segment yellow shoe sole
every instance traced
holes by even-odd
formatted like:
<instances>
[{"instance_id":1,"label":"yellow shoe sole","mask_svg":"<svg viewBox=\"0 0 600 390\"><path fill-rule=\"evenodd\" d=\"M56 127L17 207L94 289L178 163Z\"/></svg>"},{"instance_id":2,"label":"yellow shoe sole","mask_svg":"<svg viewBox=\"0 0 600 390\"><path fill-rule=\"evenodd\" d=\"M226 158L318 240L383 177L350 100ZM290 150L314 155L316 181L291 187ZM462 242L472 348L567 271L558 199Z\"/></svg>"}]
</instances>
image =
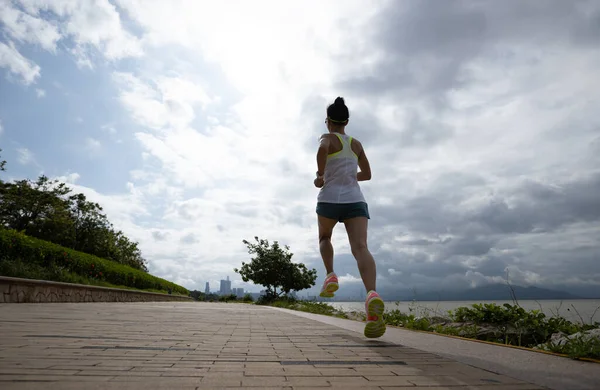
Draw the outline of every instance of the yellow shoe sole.
<instances>
[{"instance_id":1,"label":"yellow shoe sole","mask_svg":"<svg viewBox=\"0 0 600 390\"><path fill-rule=\"evenodd\" d=\"M368 321L365 327L364 332L365 337L370 338L377 338L382 337L386 330L386 325L382 319L380 319L376 321Z\"/></svg>"},{"instance_id":2,"label":"yellow shoe sole","mask_svg":"<svg viewBox=\"0 0 600 390\"><path fill-rule=\"evenodd\" d=\"M320 293L320 297L330 298L334 296L334 292L338 290L340 288L339 287L338 283L334 283L329 283L326 288L325 290Z\"/></svg>"},{"instance_id":3,"label":"yellow shoe sole","mask_svg":"<svg viewBox=\"0 0 600 390\"><path fill-rule=\"evenodd\" d=\"M365 326L364 333L365 337L370 338L376 338L380 337L385 333L386 329L385 323L383 319L384 307L384 303L382 299L377 297L371 300L368 305L368 316L376 316L379 318L375 321L367 321L367 324Z\"/></svg>"}]
</instances>

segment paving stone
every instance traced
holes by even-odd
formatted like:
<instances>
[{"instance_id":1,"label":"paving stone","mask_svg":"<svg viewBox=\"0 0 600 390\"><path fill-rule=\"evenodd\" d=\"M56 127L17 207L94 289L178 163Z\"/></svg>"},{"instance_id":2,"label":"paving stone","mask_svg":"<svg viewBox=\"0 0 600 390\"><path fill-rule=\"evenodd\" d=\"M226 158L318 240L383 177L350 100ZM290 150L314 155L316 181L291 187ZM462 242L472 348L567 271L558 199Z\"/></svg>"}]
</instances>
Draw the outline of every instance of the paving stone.
<instances>
[{"instance_id":1,"label":"paving stone","mask_svg":"<svg viewBox=\"0 0 600 390\"><path fill-rule=\"evenodd\" d=\"M405 379L405 377L399 376L377 376L369 377L365 377L368 381L368 385L373 386L415 386L415 384Z\"/></svg>"},{"instance_id":2,"label":"paving stone","mask_svg":"<svg viewBox=\"0 0 600 390\"><path fill-rule=\"evenodd\" d=\"M286 383L292 385L293 387L298 386L324 387L328 387L331 386L330 380L336 381L334 379L322 377L288 377Z\"/></svg>"},{"instance_id":3,"label":"paving stone","mask_svg":"<svg viewBox=\"0 0 600 390\"><path fill-rule=\"evenodd\" d=\"M79 372L79 370L67 369L69 370L55 369L34 369L22 368L6 367L0 366L0 375L21 375L42 376L47 374L52 375L58 375L62 376L69 375L73 375Z\"/></svg>"},{"instance_id":4,"label":"paving stone","mask_svg":"<svg viewBox=\"0 0 600 390\"><path fill-rule=\"evenodd\" d=\"M3 315L0 321L0 388L9 390L36 389L137 389L255 388L266 389L359 388L363 390L387 388L391 389L431 387L439 390L447 387L454 389L522 390L539 388L516 380L455 362L429 353L401 346L383 348L355 333L290 314L278 313L267 307L237 304L182 302L155 303L76 303L14 304L1 306Z\"/></svg>"},{"instance_id":5,"label":"paving stone","mask_svg":"<svg viewBox=\"0 0 600 390\"><path fill-rule=\"evenodd\" d=\"M261 377L264 376L280 376L285 375L283 367L277 367L279 368L261 369L244 369L244 375L247 376L257 376Z\"/></svg>"},{"instance_id":6,"label":"paving stone","mask_svg":"<svg viewBox=\"0 0 600 390\"><path fill-rule=\"evenodd\" d=\"M48 373L44 375L0 375L0 389L4 390L4 386L13 383L23 383L32 382L49 384L54 382L58 383L81 382L103 382L108 381L114 378L113 376L82 376L70 375L66 376L60 375L55 375L52 373Z\"/></svg>"},{"instance_id":7,"label":"paving stone","mask_svg":"<svg viewBox=\"0 0 600 390\"><path fill-rule=\"evenodd\" d=\"M64 364L48 367L48 370L81 370L94 371L92 370L105 371L109 370L112 371L129 371L135 368L132 366L100 366L80 364L78 363L71 364Z\"/></svg>"}]
</instances>

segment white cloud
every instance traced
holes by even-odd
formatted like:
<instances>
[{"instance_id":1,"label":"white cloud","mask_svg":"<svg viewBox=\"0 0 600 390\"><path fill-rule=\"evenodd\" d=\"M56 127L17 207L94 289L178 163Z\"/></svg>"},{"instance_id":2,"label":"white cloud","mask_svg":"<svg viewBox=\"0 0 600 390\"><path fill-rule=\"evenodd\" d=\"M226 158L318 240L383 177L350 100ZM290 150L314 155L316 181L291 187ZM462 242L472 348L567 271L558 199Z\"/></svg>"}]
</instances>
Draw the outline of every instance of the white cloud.
<instances>
[{"instance_id":1,"label":"white cloud","mask_svg":"<svg viewBox=\"0 0 600 390\"><path fill-rule=\"evenodd\" d=\"M82 193L91 201L97 202L102 206L110 221L119 229L123 229L130 238L134 240L138 240L142 237L146 237L148 233L145 228L137 225L134 221L136 217L144 217L149 215L148 206L148 200L134 184L130 183L126 184L123 192L117 195L108 195L102 194L93 189L77 184L77 182L82 176L78 173L69 173L55 178L65 183L71 188L73 193Z\"/></svg>"},{"instance_id":2,"label":"white cloud","mask_svg":"<svg viewBox=\"0 0 600 390\"><path fill-rule=\"evenodd\" d=\"M69 22L64 29L79 45L90 45L101 51L107 59L112 60L141 55L143 51L137 38L125 30L121 23L120 16L115 7L107 0L74 2L68 1L53 1L48 4L50 8L59 15L69 15Z\"/></svg>"},{"instance_id":3,"label":"white cloud","mask_svg":"<svg viewBox=\"0 0 600 390\"><path fill-rule=\"evenodd\" d=\"M80 177L81 177L79 173L74 172L72 173L68 173L64 175L55 177L55 179L60 181L61 182L70 183L75 184Z\"/></svg>"},{"instance_id":4,"label":"white cloud","mask_svg":"<svg viewBox=\"0 0 600 390\"><path fill-rule=\"evenodd\" d=\"M7 68L11 73L20 77L22 84L29 85L35 82L38 77L40 77L40 72L41 68L36 64L30 61L19 53L15 47L13 42L9 41L8 46L5 42L0 42L0 67Z\"/></svg>"},{"instance_id":5,"label":"white cloud","mask_svg":"<svg viewBox=\"0 0 600 390\"><path fill-rule=\"evenodd\" d=\"M42 1L38 0L20 0L19 2L25 13L8 2L3 2L0 6L1 19L4 24L4 30L16 41L36 44L55 55L58 41L68 38L74 42L73 46L67 50L74 56L79 67L85 67L94 68L94 55L90 49L94 49L101 53L104 58L110 61L114 61L130 57L138 57L144 54L139 39L127 31L123 26L117 8L107 0L87 0L74 2L67 0ZM50 21L43 18L42 12L51 12L58 20Z\"/></svg>"},{"instance_id":6,"label":"white cloud","mask_svg":"<svg viewBox=\"0 0 600 390\"><path fill-rule=\"evenodd\" d=\"M121 138L121 134L118 133L117 130L113 124L105 124L101 126L100 127L103 132L106 132L111 140L118 144L122 144L123 143L123 139Z\"/></svg>"},{"instance_id":7,"label":"white cloud","mask_svg":"<svg viewBox=\"0 0 600 390\"><path fill-rule=\"evenodd\" d=\"M42 89L36 89L36 94L38 98L40 98L45 97L46 93L46 91Z\"/></svg>"},{"instance_id":8,"label":"white cloud","mask_svg":"<svg viewBox=\"0 0 600 390\"><path fill-rule=\"evenodd\" d=\"M100 141L91 137L88 137L85 142L85 148L91 153L97 153L102 147L102 145Z\"/></svg>"},{"instance_id":9,"label":"white cloud","mask_svg":"<svg viewBox=\"0 0 600 390\"><path fill-rule=\"evenodd\" d=\"M29 149L25 148L19 148L17 149L18 155L18 162L23 165L26 165L31 163L35 163L35 159L33 154Z\"/></svg>"},{"instance_id":10,"label":"white cloud","mask_svg":"<svg viewBox=\"0 0 600 390\"><path fill-rule=\"evenodd\" d=\"M14 7L7 1L0 3L0 20L4 25L5 30L13 39L23 43L28 43L37 44L47 51L54 53L56 50L56 43L61 37L57 27L54 23L48 21L43 19L34 17L26 13L21 11Z\"/></svg>"},{"instance_id":11,"label":"white cloud","mask_svg":"<svg viewBox=\"0 0 600 390\"><path fill-rule=\"evenodd\" d=\"M4 127L3 127L1 119L0 120L0 134L1 136L4 130Z\"/></svg>"},{"instance_id":12,"label":"white cloud","mask_svg":"<svg viewBox=\"0 0 600 390\"><path fill-rule=\"evenodd\" d=\"M290 245L298 262L319 258L314 204L317 191L312 185L316 150L305 150L325 129L322 119L327 103L343 93L352 109L350 133L363 135L374 173L374 181L361 184L373 210L373 228L368 232L375 251L394 253L380 263L384 281L404 280L425 285L449 285L460 282L480 285L500 280L479 271L490 259L469 252L469 244L485 247L487 240L461 240L455 222L461 223L492 202L510 207L516 202L510 195L518 175L550 182L579 170L585 157L592 161L589 133L575 132L557 142L558 125L572 123L569 129L594 128L593 115L585 115L585 106L597 107L599 84L584 76L593 73L597 57L588 51L531 51L529 47L512 45L508 63L484 54L467 59L463 71L466 82L439 95L439 106L424 104L427 84L446 81L445 74L433 81L429 67L438 72L446 63L434 53L422 60L387 55L375 45L391 37L369 18L391 2L330 1L326 2L234 1L208 4L181 0L54 1L22 0L26 14L12 11L4 16L6 36L20 44L37 44L45 50L75 55L79 66L105 71L97 62L108 59L115 95L98 99L117 99L135 126L113 112L99 124L94 116L81 113L87 126L72 127L81 132L101 128L111 140L132 136L138 144L131 149L133 161L142 161L130 173L131 184L111 189L112 197L84 187L76 187L104 206L114 225L139 242L153 273L202 290L207 279L213 285L250 257L241 241L256 235ZM30 84L39 77L39 68L19 54L12 42L0 47L0 64ZM525 253L529 263L513 270L523 283L547 282L533 253ZM374 73L382 60L404 84L387 94L373 93L385 89ZM454 173L480 175L486 179L474 184L452 181L441 185L444 175ZM342 225L334 233L335 255L350 256ZM83 134L86 149L98 151L107 140L91 133ZM361 284L353 261L349 272L340 269L343 282ZM399 209L411 203L397 219L376 209L383 206ZM516 248L530 247L532 238L523 234ZM123 66L115 60L136 56L136 61ZM125 16L135 29L135 34L124 29ZM435 210L446 199L453 210ZM430 275L445 266L452 275ZM402 79L403 64L415 78ZM497 249L491 252L498 257L514 255ZM448 141L432 145L428 142L437 136ZM73 183L80 177L73 173L65 179ZM469 230L474 237L480 234L477 225ZM511 245L499 239L490 246ZM565 72L567 62L577 71ZM450 237L455 241L447 245L440 243ZM407 11L402 5L394 13ZM320 261L313 264L322 272Z\"/></svg>"},{"instance_id":13,"label":"white cloud","mask_svg":"<svg viewBox=\"0 0 600 390\"><path fill-rule=\"evenodd\" d=\"M121 88L120 100L138 122L144 126L157 130L162 129L166 126L177 129L185 128L195 119L195 107L204 108L211 100L200 86L182 77L157 77L150 82L145 82L129 73L122 73L116 72L113 79Z\"/></svg>"},{"instance_id":14,"label":"white cloud","mask_svg":"<svg viewBox=\"0 0 600 390\"><path fill-rule=\"evenodd\" d=\"M116 128L113 125L109 124L104 124L106 125L102 125L101 128L102 130L107 132L112 135L116 134L117 132Z\"/></svg>"},{"instance_id":15,"label":"white cloud","mask_svg":"<svg viewBox=\"0 0 600 390\"><path fill-rule=\"evenodd\" d=\"M502 276L486 276L479 272L475 271L468 270L463 277L469 282L470 287L478 287L496 283L504 283L505 281Z\"/></svg>"},{"instance_id":16,"label":"white cloud","mask_svg":"<svg viewBox=\"0 0 600 390\"><path fill-rule=\"evenodd\" d=\"M338 279L340 283L348 284L353 283L362 283L362 279L359 278L350 274L345 274L347 275L339 276L338 275Z\"/></svg>"},{"instance_id":17,"label":"white cloud","mask_svg":"<svg viewBox=\"0 0 600 390\"><path fill-rule=\"evenodd\" d=\"M529 286L530 285L538 285L545 280L541 275L535 272L527 270L522 270L516 265L512 265L507 267L506 268L509 282L513 284Z\"/></svg>"}]
</instances>

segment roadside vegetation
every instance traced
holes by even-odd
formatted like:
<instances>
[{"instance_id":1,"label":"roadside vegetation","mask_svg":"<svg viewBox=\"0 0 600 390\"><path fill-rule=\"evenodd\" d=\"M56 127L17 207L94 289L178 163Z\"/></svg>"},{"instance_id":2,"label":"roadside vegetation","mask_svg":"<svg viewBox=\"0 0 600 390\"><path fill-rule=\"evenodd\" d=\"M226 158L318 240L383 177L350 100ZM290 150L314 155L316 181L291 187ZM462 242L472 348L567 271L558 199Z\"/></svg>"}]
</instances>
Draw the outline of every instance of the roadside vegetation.
<instances>
[{"instance_id":1,"label":"roadside vegetation","mask_svg":"<svg viewBox=\"0 0 600 390\"><path fill-rule=\"evenodd\" d=\"M0 275L21 278L141 290L152 292L169 293L188 296L189 292L186 288L149 274L137 243L127 238L123 232L114 229L99 205L88 201L83 194L71 194L71 189L62 183L40 176L37 181L21 180L10 182L0 181ZM6 163L3 159L0 163L0 171L5 171Z\"/></svg>"},{"instance_id":2,"label":"roadside vegetation","mask_svg":"<svg viewBox=\"0 0 600 390\"><path fill-rule=\"evenodd\" d=\"M586 322L582 317L580 322L574 323L556 314L550 317L539 310L525 310L519 304L513 289L507 281L514 303L501 305L492 303L474 304L469 307L462 307L443 313L425 311L425 315L416 315L416 301L411 304L408 314L397 309L388 310L384 315L385 324L413 330L429 332L533 349L549 351L565 355L575 359L600 359L600 323L593 320L596 313ZM364 312L345 312L337 309L328 303L295 299L290 295L290 291L298 291L315 286L316 270L308 270L302 263L291 263L292 254L287 246L283 250L276 241L271 245L265 240L255 238L257 245L244 240L251 254L255 255L249 263L242 262L242 268L233 270L242 275L244 281L250 281L266 287L266 293L254 304L265 305L359 321L366 321ZM230 302L243 301L233 296L222 300Z\"/></svg>"},{"instance_id":3,"label":"roadside vegetation","mask_svg":"<svg viewBox=\"0 0 600 390\"><path fill-rule=\"evenodd\" d=\"M572 322L556 315L549 317L538 310L525 310L516 303L500 305L492 303L485 303L462 307L449 311L443 315L433 315L417 316L411 312L405 314L398 309L387 310L383 317L387 325L400 327L413 330L429 332L545 351L561 354L574 359L600 359L600 322L594 322L592 318L586 322ZM367 320L363 312L346 312L336 309L332 305L322 302L298 300L290 297L285 297L281 299L269 300L264 299L256 303L359 321Z\"/></svg>"}]
</instances>

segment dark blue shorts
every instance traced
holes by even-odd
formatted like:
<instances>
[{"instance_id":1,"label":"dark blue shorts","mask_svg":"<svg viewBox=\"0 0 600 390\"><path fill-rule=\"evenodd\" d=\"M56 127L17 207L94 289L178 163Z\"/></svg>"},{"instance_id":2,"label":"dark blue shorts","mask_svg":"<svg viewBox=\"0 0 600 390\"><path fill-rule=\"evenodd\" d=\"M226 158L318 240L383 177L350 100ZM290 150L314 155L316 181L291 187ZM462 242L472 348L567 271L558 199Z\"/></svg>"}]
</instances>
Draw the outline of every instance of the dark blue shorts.
<instances>
[{"instance_id":1,"label":"dark blue shorts","mask_svg":"<svg viewBox=\"0 0 600 390\"><path fill-rule=\"evenodd\" d=\"M342 222L346 219L357 217L365 217L370 219L367 202L345 203L332 203L318 202L316 208L316 213L320 216L336 220Z\"/></svg>"}]
</instances>

